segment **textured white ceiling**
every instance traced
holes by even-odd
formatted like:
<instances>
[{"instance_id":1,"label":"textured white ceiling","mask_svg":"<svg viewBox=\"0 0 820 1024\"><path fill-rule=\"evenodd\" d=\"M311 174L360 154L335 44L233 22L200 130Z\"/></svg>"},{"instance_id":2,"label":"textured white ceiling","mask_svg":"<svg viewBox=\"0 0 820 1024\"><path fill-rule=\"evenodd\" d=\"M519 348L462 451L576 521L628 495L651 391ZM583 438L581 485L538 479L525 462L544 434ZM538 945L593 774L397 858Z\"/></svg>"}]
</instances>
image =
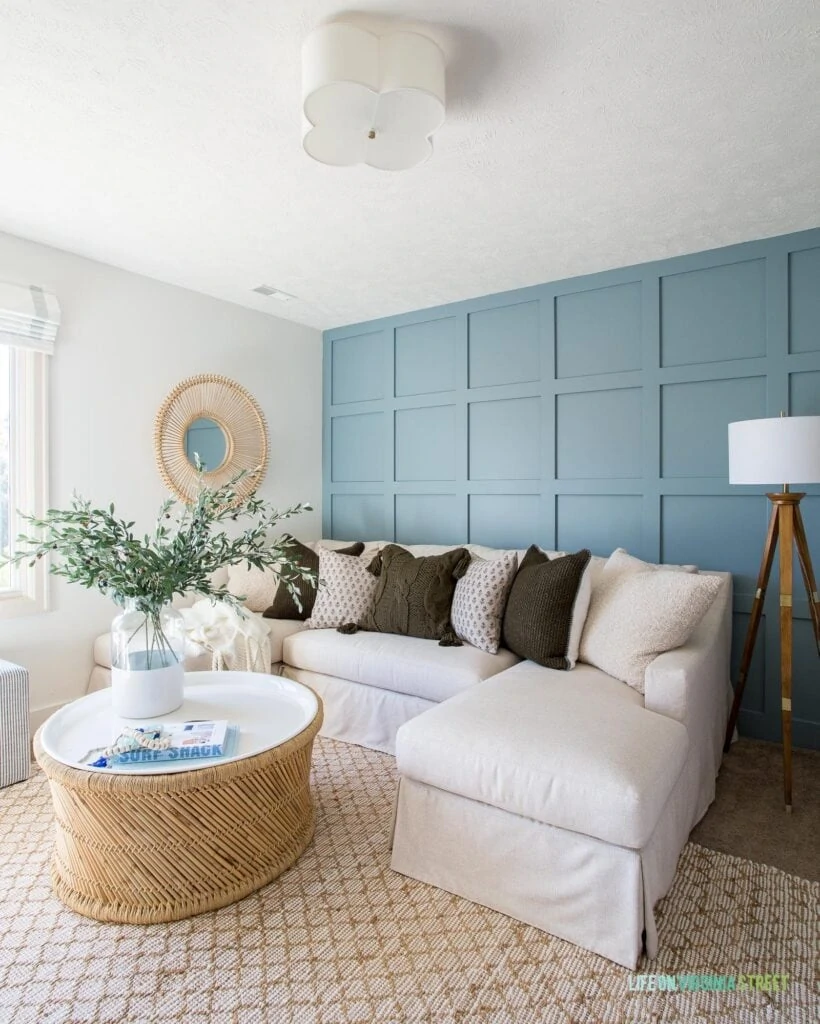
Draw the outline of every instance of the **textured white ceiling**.
<instances>
[{"instance_id":1,"label":"textured white ceiling","mask_svg":"<svg viewBox=\"0 0 820 1024\"><path fill-rule=\"evenodd\" d=\"M448 115L427 165L394 176L365 167L334 169L315 164L302 152L300 129L300 45L314 25L345 10L326 0L4 0L0 4L0 229L317 327L334 326L453 300L817 225L820 221L820 4L813 0L383 0L363 23L425 24L448 56ZM251 293L263 281L300 297L288 306Z\"/></svg>"}]
</instances>

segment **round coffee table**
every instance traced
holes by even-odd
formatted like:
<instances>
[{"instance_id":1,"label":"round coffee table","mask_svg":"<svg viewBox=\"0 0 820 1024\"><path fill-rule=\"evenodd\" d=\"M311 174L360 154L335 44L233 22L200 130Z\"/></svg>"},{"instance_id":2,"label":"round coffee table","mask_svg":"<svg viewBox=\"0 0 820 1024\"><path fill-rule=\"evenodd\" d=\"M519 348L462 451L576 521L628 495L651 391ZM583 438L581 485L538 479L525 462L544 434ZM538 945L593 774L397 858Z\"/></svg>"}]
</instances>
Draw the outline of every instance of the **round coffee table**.
<instances>
[{"instance_id":1,"label":"round coffee table","mask_svg":"<svg viewBox=\"0 0 820 1024\"><path fill-rule=\"evenodd\" d=\"M78 762L89 750L110 744L126 725L135 725L112 714L110 689L95 692L60 709L38 730L34 740L35 756L50 781L56 820L56 840L50 871L56 895L70 908L96 920L140 924L177 920L230 904L272 881L298 859L313 835L315 816L309 784L313 740L322 722L321 700L306 686L281 677L253 673L201 672L186 675L185 702L177 711L143 724L225 719L239 727L239 740L234 755L196 768L196 762L159 762L133 768L94 768Z\"/></svg>"}]
</instances>

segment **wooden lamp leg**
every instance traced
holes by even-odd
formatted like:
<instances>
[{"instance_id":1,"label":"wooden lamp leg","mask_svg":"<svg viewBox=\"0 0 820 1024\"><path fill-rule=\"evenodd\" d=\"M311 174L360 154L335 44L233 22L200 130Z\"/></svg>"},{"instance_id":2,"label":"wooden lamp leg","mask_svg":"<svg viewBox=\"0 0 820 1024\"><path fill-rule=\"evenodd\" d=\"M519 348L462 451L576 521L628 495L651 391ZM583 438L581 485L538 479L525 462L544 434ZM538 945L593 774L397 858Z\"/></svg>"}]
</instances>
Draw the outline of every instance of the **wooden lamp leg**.
<instances>
[{"instance_id":1,"label":"wooden lamp leg","mask_svg":"<svg viewBox=\"0 0 820 1024\"><path fill-rule=\"evenodd\" d=\"M792 811L792 760L791 741L792 719L792 631L793 580L794 504L783 502L779 506L780 560L780 611L781 709L784 779L784 797L787 813Z\"/></svg>"},{"instance_id":2,"label":"wooden lamp leg","mask_svg":"<svg viewBox=\"0 0 820 1024\"><path fill-rule=\"evenodd\" d=\"M807 595L810 612L814 629L815 639L818 650L820 654L820 601L818 597L817 587L801 511L798 503L794 510L794 529L797 551Z\"/></svg>"},{"instance_id":3,"label":"wooden lamp leg","mask_svg":"<svg viewBox=\"0 0 820 1024\"><path fill-rule=\"evenodd\" d=\"M817 647L820 654L820 602L799 502L805 494L786 491L767 495L773 507L740 667L739 676L725 739L724 752L728 751L734 731L751 662L776 548L780 545L780 597L779 604L781 681L780 685L784 780L784 800L787 813L792 811L792 713L794 548L796 548L808 599Z\"/></svg>"},{"instance_id":4,"label":"wooden lamp leg","mask_svg":"<svg viewBox=\"0 0 820 1024\"><path fill-rule=\"evenodd\" d=\"M754 650L762 614L765 597L778 540L779 528L778 505L773 505L767 536L757 582L757 586L748 625L732 707L725 737L724 752L728 752L734 732Z\"/></svg>"}]
</instances>

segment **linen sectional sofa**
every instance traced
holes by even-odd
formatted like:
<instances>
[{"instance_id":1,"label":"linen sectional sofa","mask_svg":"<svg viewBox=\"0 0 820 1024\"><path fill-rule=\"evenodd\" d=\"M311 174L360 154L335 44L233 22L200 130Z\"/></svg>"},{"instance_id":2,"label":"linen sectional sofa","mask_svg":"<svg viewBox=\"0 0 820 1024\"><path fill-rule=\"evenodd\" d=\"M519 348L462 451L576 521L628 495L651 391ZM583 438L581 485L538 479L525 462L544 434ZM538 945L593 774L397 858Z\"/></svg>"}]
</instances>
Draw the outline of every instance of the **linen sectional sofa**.
<instances>
[{"instance_id":1,"label":"linen sectional sofa","mask_svg":"<svg viewBox=\"0 0 820 1024\"><path fill-rule=\"evenodd\" d=\"M363 631L348 636L331 629L309 629L296 620L268 620L274 671L312 687L325 701L324 735L395 754L399 776L391 864L396 870L503 912L634 969L643 949L652 958L659 948L653 907L672 885L678 858L690 832L713 801L731 695L729 678L732 590L730 574L714 573L721 580L717 596L686 644L656 657L645 670L644 693L582 662L571 671L556 671L521 659L503 647L491 655L470 646L442 647L432 640ZM97 639L90 689L106 685L110 662L106 636ZM410 545L413 555L440 554L447 546ZM467 544L470 553L489 560L504 552ZM606 559L593 558L592 589ZM187 665L192 670L211 667L202 656ZM362 558L370 559L380 544L367 543ZM316 542L334 549L344 542Z\"/></svg>"}]
</instances>

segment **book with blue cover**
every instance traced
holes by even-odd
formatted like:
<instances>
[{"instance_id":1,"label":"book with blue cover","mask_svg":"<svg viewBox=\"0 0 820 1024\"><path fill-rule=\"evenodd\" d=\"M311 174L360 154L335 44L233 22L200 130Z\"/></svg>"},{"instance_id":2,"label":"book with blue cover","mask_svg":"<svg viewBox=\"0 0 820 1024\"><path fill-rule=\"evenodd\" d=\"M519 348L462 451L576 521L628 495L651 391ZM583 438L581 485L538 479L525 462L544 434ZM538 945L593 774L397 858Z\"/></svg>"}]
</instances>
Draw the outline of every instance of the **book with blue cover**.
<instances>
[{"instance_id":1,"label":"book with blue cover","mask_svg":"<svg viewBox=\"0 0 820 1024\"><path fill-rule=\"evenodd\" d=\"M208 762L218 762L234 755L238 746L239 728L224 721L194 721L167 725L156 724L141 726L137 731L148 737L170 739L170 744L162 749L153 749L149 746L134 745L132 749L122 750L100 758L91 766L139 769L151 764L188 762L199 767ZM128 741L128 736L116 740L114 746L119 746L123 740Z\"/></svg>"}]
</instances>

